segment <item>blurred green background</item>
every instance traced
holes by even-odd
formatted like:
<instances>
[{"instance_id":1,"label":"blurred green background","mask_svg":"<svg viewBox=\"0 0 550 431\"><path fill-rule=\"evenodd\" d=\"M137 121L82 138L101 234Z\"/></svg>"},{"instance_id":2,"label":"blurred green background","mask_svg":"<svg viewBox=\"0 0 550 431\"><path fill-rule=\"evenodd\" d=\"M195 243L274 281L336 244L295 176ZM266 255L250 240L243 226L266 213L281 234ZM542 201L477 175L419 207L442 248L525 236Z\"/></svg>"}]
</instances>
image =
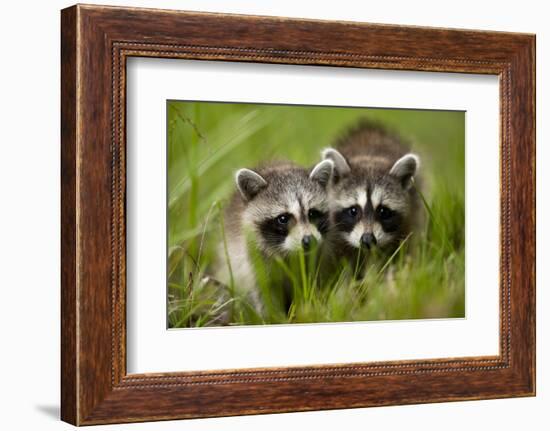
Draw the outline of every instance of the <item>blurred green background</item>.
<instances>
[{"instance_id":1,"label":"blurred green background","mask_svg":"<svg viewBox=\"0 0 550 431\"><path fill-rule=\"evenodd\" d=\"M233 177L235 171L243 167L254 168L257 164L276 159L288 159L308 167L320 160L320 150L328 146L360 118L377 120L412 143L412 150L421 156L422 191L426 201L427 226L405 256L400 256L384 268L384 274L369 274L361 284L342 283L329 291L324 290L313 300L296 302L291 315L278 311L260 319L242 311L234 314L232 324L283 323L303 323L325 321L383 320L458 317L464 317L464 250L465 112L391 109L384 109L167 101L168 151L168 327L208 326L216 312L215 289L200 282L203 277L211 274L215 249L220 240L220 214L235 188Z\"/></svg>"}]
</instances>

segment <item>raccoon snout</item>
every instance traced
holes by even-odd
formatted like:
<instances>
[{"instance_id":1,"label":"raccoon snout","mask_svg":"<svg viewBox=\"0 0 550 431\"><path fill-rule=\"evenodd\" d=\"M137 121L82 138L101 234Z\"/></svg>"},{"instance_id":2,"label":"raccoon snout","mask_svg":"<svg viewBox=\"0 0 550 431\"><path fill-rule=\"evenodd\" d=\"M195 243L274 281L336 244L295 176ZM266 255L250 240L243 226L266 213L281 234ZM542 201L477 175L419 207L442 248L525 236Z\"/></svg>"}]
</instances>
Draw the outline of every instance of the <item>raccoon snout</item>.
<instances>
[{"instance_id":1,"label":"raccoon snout","mask_svg":"<svg viewBox=\"0 0 550 431\"><path fill-rule=\"evenodd\" d=\"M312 235L307 235L302 238L302 245L304 249L305 250L309 250L312 244L314 239Z\"/></svg>"},{"instance_id":2,"label":"raccoon snout","mask_svg":"<svg viewBox=\"0 0 550 431\"><path fill-rule=\"evenodd\" d=\"M369 249L377 244L377 241L373 233L364 233L361 237L361 245L366 248Z\"/></svg>"}]
</instances>

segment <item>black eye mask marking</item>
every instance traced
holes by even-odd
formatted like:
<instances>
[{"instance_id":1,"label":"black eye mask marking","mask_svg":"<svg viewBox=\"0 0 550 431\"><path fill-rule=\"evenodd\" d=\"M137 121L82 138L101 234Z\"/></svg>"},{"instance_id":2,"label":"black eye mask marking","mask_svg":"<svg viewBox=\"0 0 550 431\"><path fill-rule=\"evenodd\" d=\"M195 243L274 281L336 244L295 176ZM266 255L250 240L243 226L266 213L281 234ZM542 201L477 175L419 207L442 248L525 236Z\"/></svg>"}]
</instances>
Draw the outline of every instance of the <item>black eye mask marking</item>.
<instances>
[{"instance_id":1,"label":"black eye mask marking","mask_svg":"<svg viewBox=\"0 0 550 431\"><path fill-rule=\"evenodd\" d=\"M266 245L274 247L280 246L285 240L288 234L293 217L292 215L285 213L274 218L265 220L257 224L260 233Z\"/></svg>"},{"instance_id":2,"label":"black eye mask marking","mask_svg":"<svg viewBox=\"0 0 550 431\"><path fill-rule=\"evenodd\" d=\"M291 215L285 213L276 217L275 220L276 220L278 224L283 226L288 224L291 218Z\"/></svg>"},{"instance_id":3,"label":"black eye mask marking","mask_svg":"<svg viewBox=\"0 0 550 431\"><path fill-rule=\"evenodd\" d=\"M379 222L385 232L390 233L395 232L399 230L402 222L402 218L400 214L393 210L385 206L381 205L376 208L376 218Z\"/></svg>"},{"instance_id":4,"label":"black eye mask marking","mask_svg":"<svg viewBox=\"0 0 550 431\"><path fill-rule=\"evenodd\" d=\"M322 216L322 212L318 210L313 208L308 211L308 220L311 222L315 222L315 220Z\"/></svg>"},{"instance_id":5,"label":"black eye mask marking","mask_svg":"<svg viewBox=\"0 0 550 431\"><path fill-rule=\"evenodd\" d=\"M340 231L347 232L351 232L355 226L357 222L361 217L361 209L358 205L354 205L354 206L338 211L335 216L335 220L336 228Z\"/></svg>"},{"instance_id":6,"label":"black eye mask marking","mask_svg":"<svg viewBox=\"0 0 550 431\"><path fill-rule=\"evenodd\" d=\"M324 236L328 232L329 228L329 219L328 214L315 209L310 209L308 213L308 219L310 223L314 224L317 228L320 234Z\"/></svg>"}]
</instances>

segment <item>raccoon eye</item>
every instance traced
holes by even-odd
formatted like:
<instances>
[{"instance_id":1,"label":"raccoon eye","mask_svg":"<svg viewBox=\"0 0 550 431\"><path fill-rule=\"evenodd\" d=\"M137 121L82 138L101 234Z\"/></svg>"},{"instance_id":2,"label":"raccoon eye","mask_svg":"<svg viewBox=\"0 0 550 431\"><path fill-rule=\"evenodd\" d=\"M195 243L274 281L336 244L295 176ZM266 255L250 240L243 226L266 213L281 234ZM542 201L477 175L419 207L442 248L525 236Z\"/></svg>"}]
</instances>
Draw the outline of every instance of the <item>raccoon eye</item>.
<instances>
[{"instance_id":1,"label":"raccoon eye","mask_svg":"<svg viewBox=\"0 0 550 431\"><path fill-rule=\"evenodd\" d=\"M315 220L321 217L322 215L323 214L319 211L315 209L310 209L308 213L308 218L311 220Z\"/></svg>"},{"instance_id":2,"label":"raccoon eye","mask_svg":"<svg viewBox=\"0 0 550 431\"><path fill-rule=\"evenodd\" d=\"M344 210L344 212L348 215L352 217L356 217L359 212L359 210L357 206L353 206Z\"/></svg>"},{"instance_id":3,"label":"raccoon eye","mask_svg":"<svg viewBox=\"0 0 550 431\"><path fill-rule=\"evenodd\" d=\"M278 223L282 225L286 225L290 220L290 215L285 213L285 214L278 215L276 219Z\"/></svg>"},{"instance_id":4,"label":"raccoon eye","mask_svg":"<svg viewBox=\"0 0 550 431\"><path fill-rule=\"evenodd\" d=\"M391 218L394 214L394 211L385 206L382 205L378 207L376 211L378 216L381 220L387 220Z\"/></svg>"}]
</instances>

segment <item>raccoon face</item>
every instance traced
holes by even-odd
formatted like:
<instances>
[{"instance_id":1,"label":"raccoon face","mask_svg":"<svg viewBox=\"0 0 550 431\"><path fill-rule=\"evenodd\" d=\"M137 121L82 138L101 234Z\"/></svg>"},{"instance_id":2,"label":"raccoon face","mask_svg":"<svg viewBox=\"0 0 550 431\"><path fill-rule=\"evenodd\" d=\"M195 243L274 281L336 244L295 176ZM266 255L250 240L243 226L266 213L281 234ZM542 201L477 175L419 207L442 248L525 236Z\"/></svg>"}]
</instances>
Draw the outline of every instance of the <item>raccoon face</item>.
<instances>
[{"instance_id":1,"label":"raccoon face","mask_svg":"<svg viewBox=\"0 0 550 431\"><path fill-rule=\"evenodd\" d=\"M325 160L318 164L309 172L305 169L294 166L283 166L264 170L260 173L247 169L240 169L236 175L236 183L245 205L242 219L243 227L254 232L260 250L268 256L283 255L300 249L309 250L316 243L321 242L329 227L329 214L327 190L333 170L333 161Z\"/></svg>"},{"instance_id":2,"label":"raccoon face","mask_svg":"<svg viewBox=\"0 0 550 431\"><path fill-rule=\"evenodd\" d=\"M323 157L335 161L335 175L330 192L330 210L333 227L337 237L349 246L368 250L376 247L382 249L393 249L410 233L415 207L415 192L412 188L413 178L419 165L419 157L413 154L407 154L393 163L377 159L361 160L357 163L349 163L337 150L330 149L323 151Z\"/></svg>"}]
</instances>

